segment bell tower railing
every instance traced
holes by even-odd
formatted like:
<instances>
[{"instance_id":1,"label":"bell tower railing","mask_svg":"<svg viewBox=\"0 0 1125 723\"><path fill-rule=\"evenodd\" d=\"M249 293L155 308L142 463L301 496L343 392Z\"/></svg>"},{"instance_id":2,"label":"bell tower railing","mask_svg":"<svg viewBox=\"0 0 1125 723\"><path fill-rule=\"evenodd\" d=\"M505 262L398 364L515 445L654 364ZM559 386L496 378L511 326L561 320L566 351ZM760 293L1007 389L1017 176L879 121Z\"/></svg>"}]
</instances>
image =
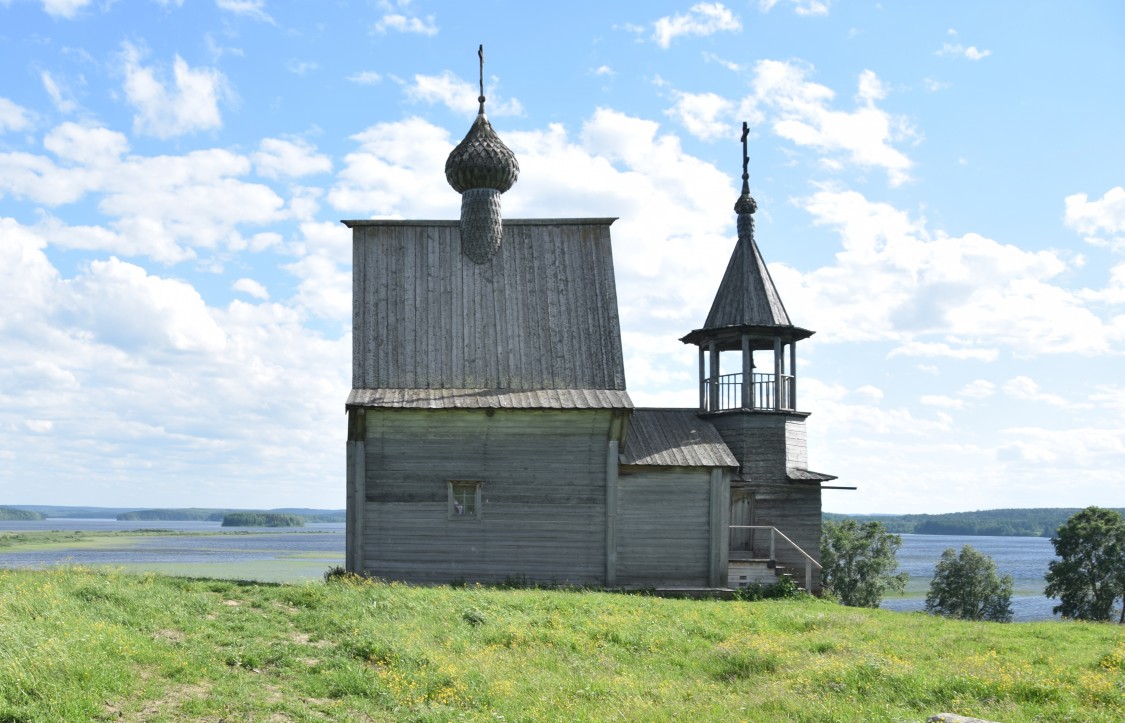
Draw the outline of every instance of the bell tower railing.
<instances>
[{"instance_id":1,"label":"bell tower railing","mask_svg":"<svg viewBox=\"0 0 1125 723\"><path fill-rule=\"evenodd\" d=\"M744 384L744 373L732 373L701 379L700 399L703 411L712 412L741 409L775 411L795 411L795 376L787 374L751 373L749 385Z\"/></svg>"}]
</instances>

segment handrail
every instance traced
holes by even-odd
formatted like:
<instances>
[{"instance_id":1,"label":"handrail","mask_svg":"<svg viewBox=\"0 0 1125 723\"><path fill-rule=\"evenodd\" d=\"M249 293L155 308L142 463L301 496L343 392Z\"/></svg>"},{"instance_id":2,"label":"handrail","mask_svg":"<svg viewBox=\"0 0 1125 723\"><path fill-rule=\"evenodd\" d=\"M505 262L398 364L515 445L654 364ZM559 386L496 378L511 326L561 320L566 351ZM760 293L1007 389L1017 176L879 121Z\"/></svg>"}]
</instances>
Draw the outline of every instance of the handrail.
<instances>
[{"instance_id":1,"label":"handrail","mask_svg":"<svg viewBox=\"0 0 1125 723\"><path fill-rule=\"evenodd\" d=\"M819 569L823 569L822 565L810 555L778 529L772 526L750 525L729 525L729 529L768 529L771 531L770 542L770 562L776 565L776 543L775 536L779 535L794 548L804 556L805 560L805 588L806 592L811 592L812 565L814 565Z\"/></svg>"}]
</instances>

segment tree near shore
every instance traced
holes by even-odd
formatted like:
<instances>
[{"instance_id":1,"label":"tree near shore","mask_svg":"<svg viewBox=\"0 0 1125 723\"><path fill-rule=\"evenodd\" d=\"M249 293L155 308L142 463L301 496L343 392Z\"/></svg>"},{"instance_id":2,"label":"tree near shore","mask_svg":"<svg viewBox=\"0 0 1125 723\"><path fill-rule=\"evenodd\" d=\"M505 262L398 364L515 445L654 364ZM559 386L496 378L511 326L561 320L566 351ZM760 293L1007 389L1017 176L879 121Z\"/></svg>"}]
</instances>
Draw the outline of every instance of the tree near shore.
<instances>
[{"instance_id":1,"label":"tree near shore","mask_svg":"<svg viewBox=\"0 0 1125 723\"><path fill-rule=\"evenodd\" d=\"M837 597L842 604L855 607L878 607L886 591L902 591L908 578L907 573L896 573L897 565L896 554L901 545L901 536L887 533L882 523L873 521L862 524L847 520L823 523L821 543L822 582L826 591Z\"/></svg>"},{"instance_id":2,"label":"tree near shore","mask_svg":"<svg viewBox=\"0 0 1125 723\"><path fill-rule=\"evenodd\" d=\"M1045 593L1048 597L1058 597L1061 603L1053 608L1053 612L1067 618L1096 621L1112 621L1117 600L1123 599L1119 622L1125 623L1125 520L1120 513L1112 510L1091 506L1075 514L1059 527L1056 536L1051 540L1059 559L1048 563Z\"/></svg>"},{"instance_id":3,"label":"tree near shore","mask_svg":"<svg viewBox=\"0 0 1125 723\"><path fill-rule=\"evenodd\" d=\"M959 553L953 548L946 548L938 562L926 597L925 608L927 612L957 619L1010 622L1013 614L1011 600L1013 584L1011 575L1000 576L992 558L969 545L964 545Z\"/></svg>"}]
</instances>

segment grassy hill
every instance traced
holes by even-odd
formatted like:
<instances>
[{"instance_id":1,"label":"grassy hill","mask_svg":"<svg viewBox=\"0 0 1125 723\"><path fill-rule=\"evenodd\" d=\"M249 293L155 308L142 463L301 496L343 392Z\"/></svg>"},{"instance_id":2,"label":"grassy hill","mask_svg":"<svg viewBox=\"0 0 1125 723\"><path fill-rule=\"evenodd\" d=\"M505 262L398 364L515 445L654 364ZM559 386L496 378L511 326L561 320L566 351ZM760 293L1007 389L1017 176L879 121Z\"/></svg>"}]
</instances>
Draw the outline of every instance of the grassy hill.
<instances>
[{"instance_id":1,"label":"grassy hill","mask_svg":"<svg viewBox=\"0 0 1125 723\"><path fill-rule=\"evenodd\" d=\"M1003 721L1117 721L1125 718L1125 639L1117 626L1067 623L990 624L949 621L924 615L844 608L824 601L724 602L670 600L594 592L421 588L373 582L283 585L101 573L75 568L0 573L0 720L493 720L585 720L918 721L941 710Z\"/></svg>"},{"instance_id":2,"label":"grassy hill","mask_svg":"<svg viewBox=\"0 0 1125 723\"><path fill-rule=\"evenodd\" d=\"M824 513L823 520L853 519L859 522L879 521L892 533L956 535L1053 537L1060 525L1081 508L1028 508L1024 509L1000 509L939 514L867 515ZM1125 514L1125 508L1118 508L1118 512Z\"/></svg>"}]
</instances>

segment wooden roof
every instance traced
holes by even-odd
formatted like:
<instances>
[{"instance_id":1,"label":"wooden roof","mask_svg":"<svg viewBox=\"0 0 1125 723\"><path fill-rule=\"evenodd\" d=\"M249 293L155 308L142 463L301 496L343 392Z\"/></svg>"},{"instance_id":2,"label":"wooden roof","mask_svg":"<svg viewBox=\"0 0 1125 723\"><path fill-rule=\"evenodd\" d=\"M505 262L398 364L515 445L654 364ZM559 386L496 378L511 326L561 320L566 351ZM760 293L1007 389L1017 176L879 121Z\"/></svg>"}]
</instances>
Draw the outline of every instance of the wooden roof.
<instances>
[{"instance_id":1,"label":"wooden roof","mask_svg":"<svg viewBox=\"0 0 1125 723\"><path fill-rule=\"evenodd\" d=\"M458 221L344 221L353 231L353 389L424 390L626 390L609 227L615 218L584 219L503 220L504 237L498 253L483 265L470 262L461 253Z\"/></svg>"},{"instance_id":2,"label":"wooden roof","mask_svg":"<svg viewBox=\"0 0 1125 723\"><path fill-rule=\"evenodd\" d=\"M627 465L677 466L697 467L738 467L739 463L712 424L698 417L695 409L656 409L642 408L634 410L630 418L627 435L621 457L621 463Z\"/></svg>"},{"instance_id":3,"label":"wooden roof","mask_svg":"<svg viewBox=\"0 0 1125 723\"><path fill-rule=\"evenodd\" d=\"M703 328L710 329L732 326L793 326L790 320L755 241L752 235L748 234L739 238L735 247Z\"/></svg>"},{"instance_id":4,"label":"wooden roof","mask_svg":"<svg viewBox=\"0 0 1125 723\"><path fill-rule=\"evenodd\" d=\"M682 342L698 344L702 341L729 336L732 348L737 348L737 337L744 332L754 335L780 336L787 341L808 338L813 332L793 326L751 231L747 230L740 234L704 325L682 338Z\"/></svg>"},{"instance_id":5,"label":"wooden roof","mask_svg":"<svg viewBox=\"0 0 1125 723\"><path fill-rule=\"evenodd\" d=\"M419 409L475 409L480 408L509 409L631 409L633 404L625 391L570 389L531 390L525 391L489 389L352 389L347 401L347 406Z\"/></svg>"}]
</instances>

